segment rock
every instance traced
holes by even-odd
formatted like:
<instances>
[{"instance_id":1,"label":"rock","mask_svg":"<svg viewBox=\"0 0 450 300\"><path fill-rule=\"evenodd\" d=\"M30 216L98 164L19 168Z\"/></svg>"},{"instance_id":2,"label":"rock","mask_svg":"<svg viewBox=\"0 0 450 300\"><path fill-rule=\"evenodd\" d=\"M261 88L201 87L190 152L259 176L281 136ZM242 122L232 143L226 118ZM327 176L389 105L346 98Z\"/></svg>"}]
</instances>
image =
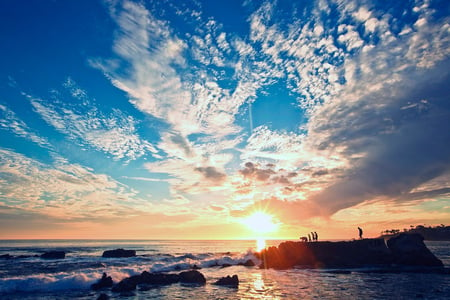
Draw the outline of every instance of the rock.
<instances>
[{"instance_id":1,"label":"rock","mask_svg":"<svg viewBox=\"0 0 450 300\"><path fill-rule=\"evenodd\" d=\"M224 286L233 287L237 288L239 285L239 280L237 275L233 275L232 277L229 276L223 277L218 280L213 284L218 285Z\"/></svg>"},{"instance_id":2,"label":"rock","mask_svg":"<svg viewBox=\"0 0 450 300\"><path fill-rule=\"evenodd\" d=\"M65 257L65 252L63 251L51 251L43 253L40 257L44 259L64 259Z\"/></svg>"},{"instance_id":3,"label":"rock","mask_svg":"<svg viewBox=\"0 0 450 300\"><path fill-rule=\"evenodd\" d=\"M348 268L374 266L388 267L392 268L395 265L417 266L424 267L443 267L442 262L438 259L428 250L423 242L423 238L418 235L408 235L402 234L387 241L387 246L383 239L368 239L340 242L330 242L324 241L309 243L289 241L281 243L278 247L269 247L255 254L262 262L261 268L268 268L285 269L300 266L308 268Z\"/></svg>"},{"instance_id":4,"label":"rock","mask_svg":"<svg viewBox=\"0 0 450 300\"><path fill-rule=\"evenodd\" d=\"M97 299L98 300L106 300L110 299L108 295L104 293L102 293L102 295L101 293Z\"/></svg>"},{"instance_id":5,"label":"rock","mask_svg":"<svg viewBox=\"0 0 450 300\"><path fill-rule=\"evenodd\" d=\"M116 249L114 250L108 250L103 252L102 257L109 258L115 258L132 257L136 256L136 251L134 250Z\"/></svg>"},{"instance_id":6,"label":"rock","mask_svg":"<svg viewBox=\"0 0 450 300\"><path fill-rule=\"evenodd\" d=\"M141 279L141 275L135 275L130 277L129 277L122 280L118 283L113 286L112 288L112 292L120 293L124 293L129 292L135 290L138 283L140 283Z\"/></svg>"},{"instance_id":7,"label":"rock","mask_svg":"<svg viewBox=\"0 0 450 300\"><path fill-rule=\"evenodd\" d=\"M98 282L91 285L91 289L96 290L102 289L104 288L108 288L113 286L113 282L112 278L105 273L103 273L102 277Z\"/></svg>"},{"instance_id":8,"label":"rock","mask_svg":"<svg viewBox=\"0 0 450 300\"><path fill-rule=\"evenodd\" d=\"M180 278L178 274L153 273L150 273L146 271L144 271L141 275L140 282L138 283L142 283L156 285L166 285L175 283L179 282Z\"/></svg>"},{"instance_id":9,"label":"rock","mask_svg":"<svg viewBox=\"0 0 450 300\"><path fill-rule=\"evenodd\" d=\"M206 280L203 274L196 270L189 270L191 271L187 271L179 273L179 281L182 283L186 283L205 284L206 282Z\"/></svg>"},{"instance_id":10,"label":"rock","mask_svg":"<svg viewBox=\"0 0 450 300\"><path fill-rule=\"evenodd\" d=\"M443 263L427 248L423 241L425 239L419 234L415 233L411 234L403 233L399 235L394 237L393 237L387 241L387 247L391 250L393 257L393 263L399 265L416 266L439 267L443 267Z\"/></svg>"},{"instance_id":11,"label":"rock","mask_svg":"<svg viewBox=\"0 0 450 300\"><path fill-rule=\"evenodd\" d=\"M232 265L228 263L225 263L221 265L221 268L225 268L233 266Z\"/></svg>"},{"instance_id":12,"label":"rock","mask_svg":"<svg viewBox=\"0 0 450 300\"><path fill-rule=\"evenodd\" d=\"M250 259L249 258L246 262L242 263L238 263L238 265L246 266L250 267L255 266L255 263Z\"/></svg>"}]
</instances>

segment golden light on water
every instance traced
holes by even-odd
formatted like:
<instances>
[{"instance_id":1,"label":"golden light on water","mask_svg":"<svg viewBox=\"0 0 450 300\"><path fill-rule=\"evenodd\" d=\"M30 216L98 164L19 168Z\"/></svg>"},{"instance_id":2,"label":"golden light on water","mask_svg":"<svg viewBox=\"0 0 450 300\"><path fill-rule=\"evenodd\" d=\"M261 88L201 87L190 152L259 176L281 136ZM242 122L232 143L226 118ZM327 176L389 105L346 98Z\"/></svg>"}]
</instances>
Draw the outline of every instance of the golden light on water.
<instances>
[{"instance_id":1,"label":"golden light on water","mask_svg":"<svg viewBox=\"0 0 450 300\"><path fill-rule=\"evenodd\" d=\"M262 238L258 238L257 240L256 238L256 251L258 251L258 252L262 250L266 247L266 240Z\"/></svg>"}]
</instances>

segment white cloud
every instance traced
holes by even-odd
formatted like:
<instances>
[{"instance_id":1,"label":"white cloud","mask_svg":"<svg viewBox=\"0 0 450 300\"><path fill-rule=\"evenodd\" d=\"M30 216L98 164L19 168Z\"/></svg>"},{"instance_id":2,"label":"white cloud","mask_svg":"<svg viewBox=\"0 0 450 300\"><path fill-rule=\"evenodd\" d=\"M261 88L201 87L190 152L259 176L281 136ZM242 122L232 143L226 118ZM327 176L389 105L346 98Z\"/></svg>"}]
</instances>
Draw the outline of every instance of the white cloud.
<instances>
[{"instance_id":1,"label":"white cloud","mask_svg":"<svg viewBox=\"0 0 450 300\"><path fill-rule=\"evenodd\" d=\"M157 150L147 141L140 138L136 130L137 121L132 117L126 115L115 108L109 116L106 116L93 106L88 97L86 92L77 86L73 80L68 79L64 85L74 97L78 98L83 101L82 104L68 104L58 100L54 101L46 101L27 95L34 109L42 118L46 122L60 132L64 134L81 146L88 146L111 155L114 159L118 160L123 159L127 161L136 159L150 153L157 154Z\"/></svg>"},{"instance_id":2,"label":"white cloud","mask_svg":"<svg viewBox=\"0 0 450 300\"><path fill-rule=\"evenodd\" d=\"M0 104L0 127L1 129L13 132L16 135L27 139L43 147L48 148L52 147L45 138L41 137L34 133L32 131L26 124L26 123L19 118L12 110L5 106Z\"/></svg>"},{"instance_id":3,"label":"white cloud","mask_svg":"<svg viewBox=\"0 0 450 300\"><path fill-rule=\"evenodd\" d=\"M136 192L125 187L105 174L97 174L90 169L76 164L67 164L60 160L54 165L46 165L28 157L5 149L0 149L0 172L3 178L7 178L7 182L0 182L0 199L2 204L14 208L38 212L48 215L67 219L108 217L120 214L124 217L133 213L137 208L133 205L140 201L139 210L147 206L142 200L137 201Z\"/></svg>"}]
</instances>

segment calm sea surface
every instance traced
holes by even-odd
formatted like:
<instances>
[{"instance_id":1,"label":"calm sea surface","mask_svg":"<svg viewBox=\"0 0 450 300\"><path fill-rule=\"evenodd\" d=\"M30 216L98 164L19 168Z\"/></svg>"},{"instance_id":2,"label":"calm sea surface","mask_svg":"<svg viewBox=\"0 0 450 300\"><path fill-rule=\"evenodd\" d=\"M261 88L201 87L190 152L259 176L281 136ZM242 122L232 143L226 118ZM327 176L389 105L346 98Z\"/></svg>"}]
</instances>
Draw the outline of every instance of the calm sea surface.
<instances>
[{"instance_id":1,"label":"calm sea surface","mask_svg":"<svg viewBox=\"0 0 450 300\"><path fill-rule=\"evenodd\" d=\"M116 282L131 275L138 274L144 271L159 272L178 272L189 269L194 265L200 267L207 280L206 286L193 286L177 284L144 290L137 290L131 294L123 295L113 293L109 290L103 291L113 299L356 299L450 299L450 275L402 273L390 274L366 273L367 270L354 270L347 274L337 274L330 270L307 270L301 269L281 270L263 270L256 267L248 267L237 265L251 259L257 262L252 253L256 247L256 241L206 241L104 240L100 241L86 240L10 240L0 242L0 255L8 254L16 256L22 255L26 258L0 259L0 299L96 299L101 292L90 291L90 285L98 280L105 271ZM443 261L446 267L450 267L450 242L427 242L428 248ZM138 256L130 258L101 258L103 251L118 248L135 249ZM238 289L216 286L212 284L221 277L235 274L239 276L240 284ZM50 250L62 250L66 252L66 258L61 260L44 260L36 256ZM267 241L267 245L278 245L280 241Z\"/></svg>"}]
</instances>

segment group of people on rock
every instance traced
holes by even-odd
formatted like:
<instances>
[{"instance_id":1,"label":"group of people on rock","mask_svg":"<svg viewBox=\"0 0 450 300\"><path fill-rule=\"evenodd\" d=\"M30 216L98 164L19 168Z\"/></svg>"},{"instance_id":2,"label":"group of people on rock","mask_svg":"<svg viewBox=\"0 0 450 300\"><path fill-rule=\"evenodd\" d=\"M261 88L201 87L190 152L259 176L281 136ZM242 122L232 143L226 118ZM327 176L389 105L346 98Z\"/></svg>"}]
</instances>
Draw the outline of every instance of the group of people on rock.
<instances>
[{"instance_id":1,"label":"group of people on rock","mask_svg":"<svg viewBox=\"0 0 450 300\"><path fill-rule=\"evenodd\" d=\"M301 236L300 239L303 242L307 242L318 241L318 236L317 232L313 231L315 232L311 232L306 236ZM358 227L358 232L360 240L361 239L363 239L363 232L362 228Z\"/></svg>"},{"instance_id":2,"label":"group of people on rock","mask_svg":"<svg viewBox=\"0 0 450 300\"><path fill-rule=\"evenodd\" d=\"M307 237L305 236L300 237L300 240L303 242L307 242L318 241L318 236L317 232L310 232L312 233L308 233Z\"/></svg>"}]
</instances>

